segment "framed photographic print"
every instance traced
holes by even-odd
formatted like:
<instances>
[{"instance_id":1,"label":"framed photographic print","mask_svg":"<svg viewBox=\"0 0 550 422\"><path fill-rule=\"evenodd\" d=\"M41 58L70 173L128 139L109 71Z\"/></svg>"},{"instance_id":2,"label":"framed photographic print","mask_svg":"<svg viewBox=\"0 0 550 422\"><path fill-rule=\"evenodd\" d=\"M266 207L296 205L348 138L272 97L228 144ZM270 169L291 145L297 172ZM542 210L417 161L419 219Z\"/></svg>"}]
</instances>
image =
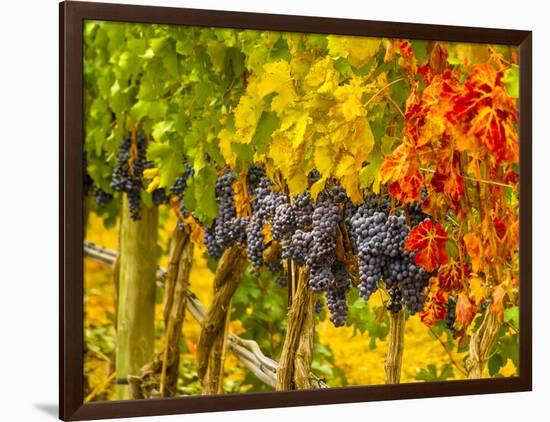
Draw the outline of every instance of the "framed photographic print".
<instances>
[{"instance_id":1,"label":"framed photographic print","mask_svg":"<svg viewBox=\"0 0 550 422\"><path fill-rule=\"evenodd\" d=\"M60 418L73 420L520 391L531 390L531 32L521 31L93 3L60 3Z\"/></svg>"}]
</instances>

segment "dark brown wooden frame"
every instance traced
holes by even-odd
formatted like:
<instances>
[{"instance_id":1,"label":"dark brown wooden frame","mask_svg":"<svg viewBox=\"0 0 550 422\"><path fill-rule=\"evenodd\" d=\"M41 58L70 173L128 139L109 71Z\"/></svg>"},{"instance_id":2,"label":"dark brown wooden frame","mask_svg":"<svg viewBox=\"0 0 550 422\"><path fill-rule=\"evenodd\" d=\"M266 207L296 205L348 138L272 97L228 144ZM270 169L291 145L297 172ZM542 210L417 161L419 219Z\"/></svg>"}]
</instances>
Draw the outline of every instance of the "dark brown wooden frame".
<instances>
[{"instance_id":1,"label":"dark brown wooden frame","mask_svg":"<svg viewBox=\"0 0 550 422\"><path fill-rule=\"evenodd\" d=\"M111 4L70 1L59 5L60 52L59 56L60 114L60 240L59 413L62 420L80 420L245 409L372 401L460 395L528 391L532 389L532 81L532 32L524 31L310 17ZM514 45L519 47L520 73L520 352L520 377L475 380L336 388L287 392L253 393L219 396L202 396L162 399L84 403L83 378L83 199L82 185L83 115L83 20L98 20L137 22L337 34Z\"/></svg>"}]
</instances>

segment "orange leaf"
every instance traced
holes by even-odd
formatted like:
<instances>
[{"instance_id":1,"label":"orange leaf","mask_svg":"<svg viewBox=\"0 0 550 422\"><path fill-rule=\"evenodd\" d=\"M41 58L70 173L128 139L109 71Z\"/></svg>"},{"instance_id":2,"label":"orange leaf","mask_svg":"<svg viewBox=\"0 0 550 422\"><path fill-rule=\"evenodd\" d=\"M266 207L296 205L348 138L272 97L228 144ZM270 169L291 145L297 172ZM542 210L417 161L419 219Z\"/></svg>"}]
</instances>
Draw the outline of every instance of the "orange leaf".
<instances>
[{"instance_id":1,"label":"orange leaf","mask_svg":"<svg viewBox=\"0 0 550 422\"><path fill-rule=\"evenodd\" d=\"M476 305L479 305L485 299L487 294L487 290L485 285L482 279L478 275L473 274L469 280L470 296L473 300Z\"/></svg>"},{"instance_id":2,"label":"orange leaf","mask_svg":"<svg viewBox=\"0 0 550 422\"><path fill-rule=\"evenodd\" d=\"M454 152L450 161L447 157L440 159L433 177L432 178L431 183L436 192L444 192L453 202L458 203L464 192L464 187L462 175L461 176L459 165L459 156L458 152Z\"/></svg>"},{"instance_id":3,"label":"orange leaf","mask_svg":"<svg viewBox=\"0 0 550 422\"><path fill-rule=\"evenodd\" d=\"M434 325L435 321L444 319L446 311L445 306L447 302L448 298L444 291L440 289L437 278L433 277L430 280L430 290L424 306L424 310L419 315L422 322L430 327Z\"/></svg>"},{"instance_id":4,"label":"orange leaf","mask_svg":"<svg viewBox=\"0 0 550 422\"><path fill-rule=\"evenodd\" d=\"M404 143L395 149L392 155L388 156L382 165L380 171L381 181L388 184L388 190L390 194L400 201L405 202L415 201L419 200L424 179L418 169L418 161L414 154L414 150L408 145Z\"/></svg>"},{"instance_id":5,"label":"orange leaf","mask_svg":"<svg viewBox=\"0 0 550 422\"><path fill-rule=\"evenodd\" d=\"M476 234L472 233L467 233L463 238L466 249L470 257L473 271L477 272L481 269L482 259L482 246L481 241Z\"/></svg>"},{"instance_id":6,"label":"orange leaf","mask_svg":"<svg viewBox=\"0 0 550 422\"><path fill-rule=\"evenodd\" d=\"M458 295L456 307L456 318L457 322L461 323L464 325L468 325L473 319L475 315L475 309L467 295L463 292Z\"/></svg>"},{"instance_id":7,"label":"orange leaf","mask_svg":"<svg viewBox=\"0 0 550 422\"><path fill-rule=\"evenodd\" d=\"M466 81L463 88L455 92L452 99L454 105L452 112L448 113L449 120L462 122L468 128L468 132L481 140L486 148L496 157L497 163L504 160L514 162L518 160L519 151L517 130L515 126L518 117L516 101L507 95L502 80L504 73L487 64L475 66L472 74Z\"/></svg>"},{"instance_id":8,"label":"orange leaf","mask_svg":"<svg viewBox=\"0 0 550 422\"><path fill-rule=\"evenodd\" d=\"M448 235L440 224L434 224L432 220L426 220L412 230L410 232L405 245L405 250L410 251L416 251L415 258L416 264L422 266L426 271L431 272L435 270L439 265L446 264L448 260L445 244L448 239Z\"/></svg>"},{"instance_id":9,"label":"orange leaf","mask_svg":"<svg viewBox=\"0 0 550 422\"><path fill-rule=\"evenodd\" d=\"M493 294L493 302L490 307L490 311L495 313L497 315L499 322L503 323L504 311L504 305L503 301L506 293L504 288L500 285L494 289Z\"/></svg>"}]
</instances>

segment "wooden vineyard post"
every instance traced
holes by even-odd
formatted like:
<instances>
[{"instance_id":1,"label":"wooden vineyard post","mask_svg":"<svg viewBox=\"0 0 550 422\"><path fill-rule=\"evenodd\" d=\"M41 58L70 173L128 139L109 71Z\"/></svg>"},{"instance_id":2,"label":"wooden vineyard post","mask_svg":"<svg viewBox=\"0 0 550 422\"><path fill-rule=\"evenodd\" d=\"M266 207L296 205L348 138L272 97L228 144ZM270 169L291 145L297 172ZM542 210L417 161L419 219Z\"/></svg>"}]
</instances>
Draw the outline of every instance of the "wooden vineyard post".
<instances>
[{"instance_id":1,"label":"wooden vineyard post","mask_svg":"<svg viewBox=\"0 0 550 422\"><path fill-rule=\"evenodd\" d=\"M176 227L173 234L174 244L170 256L170 260L177 263L177 266L172 265L169 269L167 280L171 278L171 273L176 274L171 290L172 300L165 300L164 318L165 316L165 340L164 349L162 355L162 363L160 381L160 397L171 397L176 396L177 390L177 381L179 373L179 348L183 324L185 315L186 299L186 292L189 286L189 278L192 266L193 254L193 246L189 234L180 230ZM165 307L170 304L169 308Z\"/></svg>"},{"instance_id":2,"label":"wooden vineyard post","mask_svg":"<svg viewBox=\"0 0 550 422\"><path fill-rule=\"evenodd\" d=\"M466 365L467 372L470 379L478 379L482 377L484 369L497 340L501 325L498 320L497 315L493 312L487 310L480 327L471 337L469 345L469 356Z\"/></svg>"},{"instance_id":3,"label":"wooden vineyard post","mask_svg":"<svg viewBox=\"0 0 550 422\"><path fill-rule=\"evenodd\" d=\"M405 315L403 309L395 313L390 311L390 335L388 349L385 364L386 384L399 384L401 375L403 353L404 349L405 316Z\"/></svg>"},{"instance_id":4,"label":"wooden vineyard post","mask_svg":"<svg viewBox=\"0 0 550 422\"><path fill-rule=\"evenodd\" d=\"M313 318L313 294L309 286L308 275L306 268L294 268L293 274L297 274L295 293L288 313L288 322L286 335L277 372L277 380L276 389L280 391L311 388L310 374L313 344L314 327Z\"/></svg>"},{"instance_id":5,"label":"wooden vineyard post","mask_svg":"<svg viewBox=\"0 0 550 422\"><path fill-rule=\"evenodd\" d=\"M182 329L186 311L188 297L189 279L192 266L193 254L193 246L189 233L176 227L173 232L168 265L165 279L164 300L164 320L165 332L163 342L163 348L160 353L156 354L152 361L141 368L139 375L129 377L130 385L133 399L164 397L175 397L177 393L177 382L179 374L179 347L181 340Z\"/></svg>"},{"instance_id":6,"label":"wooden vineyard post","mask_svg":"<svg viewBox=\"0 0 550 422\"><path fill-rule=\"evenodd\" d=\"M126 196L124 197L122 214L120 244L120 263L117 320L117 335L116 358L117 383L116 394L117 399L127 399L131 398L130 390L127 384L129 375L137 374L142 366L151 359L154 351L154 316L157 260L156 261L157 247L158 212L156 207L151 208L143 207L141 220L135 221L131 220Z\"/></svg>"},{"instance_id":7,"label":"wooden vineyard post","mask_svg":"<svg viewBox=\"0 0 550 422\"><path fill-rule=\"evenodd\" d=\"M197 345L197 372L202 386L203 394L215 394L221 391L219 387L223 380L212 381L212 377L219 378L223 371L224 340L227 321L233 295L237 288L247 263L245 250L238 246L233 246L225 251L219 262L214 279L214 295L211 306L205 319L202 324L202 328Z\"/></svg>"},{"instance_id":8,"label":"wooden vineyard post","mask_svg":"<svg viewBox=\"0 0 550 422\"><path fill-rule=\"evenodd\" d=\"M203 394L223 394L223 383L224 365L227 348L227 339L229 330L231 303L230 301L226 314L226 318L224 324L223 332L219 333L215 341L209 356L208 368L204 380L202 391Z\"/></svg>"}]
</instances>

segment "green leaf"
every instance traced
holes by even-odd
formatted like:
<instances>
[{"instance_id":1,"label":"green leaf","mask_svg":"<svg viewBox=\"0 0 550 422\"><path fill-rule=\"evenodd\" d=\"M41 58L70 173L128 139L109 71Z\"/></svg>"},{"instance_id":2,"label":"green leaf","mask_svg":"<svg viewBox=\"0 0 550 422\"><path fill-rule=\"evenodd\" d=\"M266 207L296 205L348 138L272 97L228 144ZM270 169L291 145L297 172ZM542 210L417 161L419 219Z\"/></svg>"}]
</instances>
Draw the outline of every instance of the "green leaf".
<instances>
[{"instance_id":1,"label":"green leaf","mask_svg":"<svg viewBox=\"0 0 550 422\"><path fill-rule=\"evenodd\" d=\"M155 166L159 168L160 187L168 187L172 185L178 175L184 171L183 162L183 157L180 151L175 149L169 143L164 143L154 142L149 145L147 153L148 159L154 161Z\"/></svg>"},{"instance_id":2,"label":"green leaf","mask_svg":"<svg viewBox=\"0 0 550 422\"><path fill-rule=\"evenodd\" d=\"M504 365L505 363L501 355L496 353L489 358L488 362L488 366L489 372L492 377L494 377Z\"/></svg>"},{"instance_id":3,"label":"green leaf","mask_svg":"<svg viewBox=\"0 0 550 422\"><path fill-rule=\"evenodd\" d=\"M517 329L519 328L519 307L517 306L513 306L515 307L507 308L504 312L504 320L509 323Z\"/></svg>"},{"instance_id":4,"label":"green leaf","mask_svg":"<svg viewBox=\"0 0 550 422\"><path fill-rule=\"evenodd\" d=\"M502 80L505 85L505 88L508 94L509 95L514 98L519 98L519 66L514 65L506 71L503 79Z\"/></svg>"},{"instance_id":5,"label":"green leaf","mask_svg":"<svg viewBox=\"0 0 550 422\"><path fill-rule=\"evenodd\" d=\"M268 148L272 133L279 127L280 121L276 113L274 112L263 111L261 116L256 127L255 132L253 136L252 143L256 149L260 153L264 153Z\"/></svg>"},{"instance_id":6,"label":"green leaf","mask_svg":"<svg viewBox=\"0 0 550 422\"><path fill-rule=\"evenodd\" d=\"M175 126L173 121L160 121L154 125L152 133L153 137L157 142L162 142L160 141L166 140L166 136L167 134L175 131Z\"/></svg>"},{"instance_id":7,"label":"green leaf","mask_svg":"<svg viewBox=\"0 0 550 422\"><path fill-rule=\"evenodd\" d=\"M428 41L418 40L412 40L411 43L413 51L414 54L418 61L421 65L425 63L427 58L427 49Z\"/></svg>"},{"instance_id":8,"label":"green leaf","mask_svg":"<svg viewBox=\"0 0 550 422\"><path fill-rule=\"evenodd\" d=\"M426 368L422 368L418 370L415 376L415 379L427 382L439 381L443 381L454 377L454 372L452 366L449 364L444 364L439 371L435 364L429 364Z\"/></svg>"},{"instance_id":9,"label":"green leaf","mask_svg":"<svg viewBox=\"0 0 550 422\"><path fill-rule=\"evenodd\" d=\"M380 169L384 161L384 159L378 150L372 150L367 159L367 165L363 167L360 171L359 176L360 184L361 188L372 188L373 192L379 193L380 187Z\"/></svg>"}]
</instances>

